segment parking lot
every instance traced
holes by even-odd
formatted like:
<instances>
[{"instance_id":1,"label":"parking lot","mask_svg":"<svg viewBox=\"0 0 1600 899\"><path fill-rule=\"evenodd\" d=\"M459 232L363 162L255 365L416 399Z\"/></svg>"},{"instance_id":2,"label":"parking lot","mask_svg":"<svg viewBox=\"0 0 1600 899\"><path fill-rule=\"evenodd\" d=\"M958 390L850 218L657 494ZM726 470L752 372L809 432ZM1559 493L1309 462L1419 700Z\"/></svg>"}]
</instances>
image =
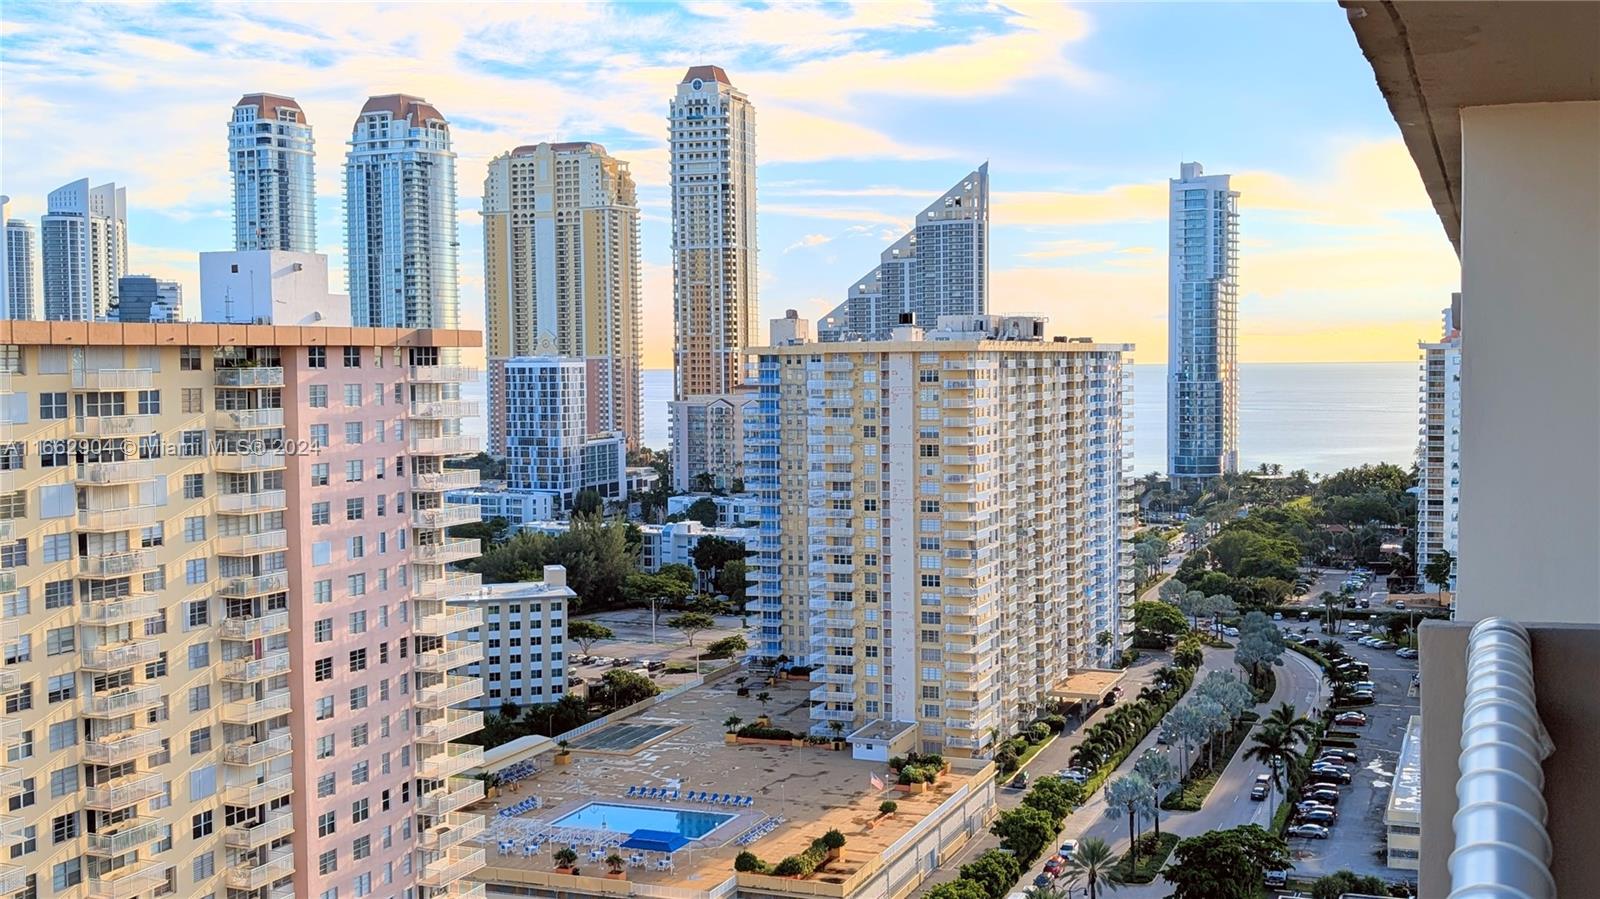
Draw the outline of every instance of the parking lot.
<instances>
[{"instance_id":1,"label":"parking lot","mask_svg":"<svg viewBox=\"0 0 1600 899\"><path fill-rule=\"evenodd\" d=\"M1295 860L1294 876L1312 878L1344 869L1394 880L1414 880L1416 874L1387 868L1384 818L1397 757L1409 717L1419 712L1419 700L1412 688L1412 679L1419 669L1416 661L1396 657L1393 650L1377 650L1356 644L1354 635L1347 635L1340 640L1348 655L1371 666L1369 678L1375 683L1375 703L1358 708L1369 717L1366 726L1337 728L1359 733L1352 783L1340 788L1339 817L1327 840L1290 838L1290 848ZM1313 627L1311 636L1319 636L1317 628Z\"/></svg>"}]
</instances>

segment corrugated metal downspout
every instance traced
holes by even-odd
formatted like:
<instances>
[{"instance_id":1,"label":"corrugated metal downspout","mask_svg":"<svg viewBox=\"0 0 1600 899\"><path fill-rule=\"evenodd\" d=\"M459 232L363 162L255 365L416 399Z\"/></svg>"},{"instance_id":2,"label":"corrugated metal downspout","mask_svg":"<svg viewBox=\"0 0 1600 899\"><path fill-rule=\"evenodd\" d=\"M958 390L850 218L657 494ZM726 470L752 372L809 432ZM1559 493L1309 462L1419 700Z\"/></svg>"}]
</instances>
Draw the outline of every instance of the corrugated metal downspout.
<instances>
[{"instance_id":1,"label":"corrugated metal downspout","mask_svg":"<svg viewBox=\"0 0 1600 899\"><path fill-rule=\"evenodd\" d=\"M1487 618L1475 624L1468 638L1465 698L1457 788L1458 810L1454 817L1455 848L1449 859L1452 887L1449 899L1553 899L1557 890L1548 866L1552 857L1544 798L1542 761L1555 750L1537 713L1530 639L1524 626L1505 618Z\"/></svg>"}]
</instances>

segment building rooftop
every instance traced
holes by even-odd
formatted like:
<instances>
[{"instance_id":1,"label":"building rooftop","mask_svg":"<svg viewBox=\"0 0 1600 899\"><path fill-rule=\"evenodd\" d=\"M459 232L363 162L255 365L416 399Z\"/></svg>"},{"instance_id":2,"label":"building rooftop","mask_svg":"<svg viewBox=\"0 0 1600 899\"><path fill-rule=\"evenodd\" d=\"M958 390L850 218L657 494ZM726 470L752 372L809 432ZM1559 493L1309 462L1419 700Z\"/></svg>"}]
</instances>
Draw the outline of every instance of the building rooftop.
<instances>
[{"instance_id":1,"label":"building rooftop","mask_svg":"<svg viewBox=\"0 0 1600 899\"><path fill-rule=\"evenodd\" d=\"M253 106L257 109L257 119L276 119L279 108L295 110L297 121L302 124L306 123L304 112L296 100L291 97L266 93L245 94L236 104L234 108Z\"/></svg>"},{"instance_id":2,"label":"building rooftop","mask_svg":"<svg viewBox=\"0 0 1600 899\"><path fill-rule=\"evenodd\" d=\"M445 117L432 105L422 98L404 94L390 94L369 97L361 111L361 115L386 111L396 118L411 118L414 124L420 124L432 120L447 124Z\"/></svg>"},{"instance_id":3,"label":"building rooftop","mask_svg":"<svg viewBox=\"0 0 1600 899\"><path fill-rule=\"evenodd\" d=\"M0 320L0 344L131 346L165 345L176 346L347 346L481 347L482 332L467 330L325 326L296 326L195 322L161 323L113 323L109 322Z\"/></svg>"},{"instance_id":4,"label":"building rooftop","mask_svg":"<svg viewBox=\"0 0 1600 899\"><path fill-rule=\"evenodd\" d=\"M686 83L698 79L705 81L712 81L731 85L731 81L724 69L719 66L711 65L698 65L689 68L680 83Z\"/></svg>"},{"instance_id":5,"label":"building rooftop","mask_svg":"<svg viewBox=\"0 0 1600 899\"><path fill-rule=\"evenodd\" d=\"M1051 691L1052 696L1069 701L1086 700L1099 700L1124 679L1126 672L1111 670L1088 669L1072 673L1068 678L1055 686Z\"/></svg>"},{"instance_id":6,"label":"building rooftop","mask_svg":"<svg viewBox=\"0 0 1600 899\"><path fill-rule=\"evenodd\" d=\"M1416 823L1420 820L1421 806L1421 746L1422 728L1421 715L1412 715L1408 722L1394 772L1392 789L1385 816L1386 823Z\"/></svg>"}]
</instances>

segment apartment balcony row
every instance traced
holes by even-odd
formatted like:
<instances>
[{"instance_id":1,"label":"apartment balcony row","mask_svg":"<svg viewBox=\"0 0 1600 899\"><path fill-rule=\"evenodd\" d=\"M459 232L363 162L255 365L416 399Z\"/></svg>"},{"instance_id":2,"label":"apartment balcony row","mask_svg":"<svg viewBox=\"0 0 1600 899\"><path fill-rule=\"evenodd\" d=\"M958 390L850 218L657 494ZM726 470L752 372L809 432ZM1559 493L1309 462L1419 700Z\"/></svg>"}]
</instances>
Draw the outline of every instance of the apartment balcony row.
<instances>
[{"instance_id":1,"label":"apartment balcony row","mask_svg":"<svg viewBox=\"0 0 1600 899\"><path fill-rule=\"evenodd\" d=\"M851 648L855 646L857 641L853 635L843 636L845 635L818 634L814 633L810 636L809 645L815 648L819 647L828 648Z\"/></svg>"},{"instance_id":2,"label":"apartment balcony row","mask_svg":"<svg viewBox=\"0 0 1600 899\"><path fill-rule=\"evenodd\" d=\"M289 582L287 571L281 571L265 574L245 577L223 578L217 590L219 596L231 598L248 598L287 591Z\"/></svg>"},{"instance_id":3,"label":"apartment balcony row","mask_svg":"<svg viewBox=\"0 0 1600 899\"><path fill-rule=\"evenodd\" d=\"M126 485L154 479L157 475L155 463L147 460L126 460L101 462L81 463L76 466L75 483L77 487L89 487Z\"/></svg>"},{"instance_id":4,"label":"apartment balcony row","mask_svg":"<svg viewBox=\"0 0 1600 899\"><path fill-rule=\"evenodd\" d=\"M231 889L257 890L294 873L293 848L286 846L281 848L258 853L255 858L227 867L224 880Z\"/></svg>"},{"instance_id":5,"label":"apartment balcony row","mask_svg":"<svg viewBox=\"0 0 1600 899\"><path fill-rule=\"evenodd\" d=\"M477 401L456 400L439 400L423 402L413 402L410 407L410 417L414 419L431 420L455 420L480 417L481 411L480 405Z\"/></svg>"},{"instance_id":6,"label":"apartment balcony row","mask_svg":"<svg viewBox=\"0 0 1600 899\"><path fill-rule=\"evenodd\" d=\"M482 541L478 539L447 539L437 543L412 545L413 560L430 564L446 564L476 558L482 554Z\"/></svg>"},{"instance_id":7,"label":"apartment balcony row","mask_svg":"<svg viewBox=\"0 0 1600 899\"><path fill-rule=\"evenodd\" d=\"M224 723L239 725L252 725L288 714L291 710L291 696L286 690L259 700L246 700L223 703L220 717Z\"/></svg>"},{"instance_id":8,"label":"apartment balcony row","mask_svg":"<svg viewBox=\"0 0 1600 899\"><path fill-rule=\"evenodd\" d=\"M416 652L414 658L414 667L419 671L441 673L476 662L482 661L484 654L482 643L457 640L443 640L437 649Z\"/></svg>"},{"instance_id":9,"label":"apartment balcony row","mask_svg":"<svg viewBox=\"0 0 1600 899\"><path fill-rule=\"evenodd\" d=\"M87 879L86 895L91 899L121 899L128 896L141 895L165 883L165 860L153 858L131 858L119 867Z\"/></svg>"},{"instance_id":10,"label":"apartment balcony row","mask_svg":"<svg viewBox=\"0 0 1600 899\"><path fill-rule=\"evenodd\" d=\"M217 410L211 414L212 427L221 430L242 430L281 429L284 425L284 410L280 408L255 408L257 409Z\"/></svg>"},{"instance_id":11,"label":"apartment balcony row","mask_svg":"<svg viewBox=\"0 0 1600 899\"><path fill-rule=\"evenodd\" d=\"M829 628L850 629L855 626L855 620L850 616L837 617L828 613L814 615L809 618L809 625L814 628Z\"/></svg>"},{"instance_id":12,"label":"apartment balcony row","mask_svg":"<svg viewBox=\"0 0 1600 899\"><path fill-rule=\"evenodd\" d=\"M98 857L113 857L121 855L162 839L163 825L160 820L146 817L134 817L114 824L112 830L87 834L86 854Z\"/></svg>"},{"instance_id":13,"label":"apartment balcony row","mask_svg":"<svg viewBox=\"0 0 1600 899\"><path fill-rule=\"evenodd\" d=\"M73 390L109 392L150 389L153 383L153 370L148 368L112 369L74 370L70 375Z\"/></svg>"},{"instance_id":14,"label":"apartment balcony row","mask_svg":"<svg viewBox=\"0 0 1600 899\"><path fill-rule=\"evenodd\" d=\"M92 439L103 438L124 438L152 434L155 429L155 417L148 415L115 415L93 416L78 415L71 419L70 432L75 437Z\"/></svg>"},{"instance_id":15,"label":"apartment balcony row","mask_svg":"<svg viewBox=\"0 0 1600 899\"><path fill-rule=\"evenodd\" d=\"M421 600L443 600L464 595L477 593L482 590L482 575L477 573L447 572L442 575L424 579L419 576L415 583L413 598Z\"/></svg>"},{"instance_id":16,"label":"apartment balcony row","mask_svg":"<svg viewBox=\"0 0 1600 899\"><path fill-rule=\"evenodd\" d=\"M421 436L414 436L410 439L410 452L416 455L441 456L457 456L472 455L481 451L482 445L481 438L469 435Z\"/></svg>"},{"instance_id":17,"label":"apartment balcony row","mask_svg":"<svg viewBox=\"0 0 1600 899\"><path fill-rule=\"evenodd\" d=\"M228 744L223 747L223 760L225 764L239 766L252 767L288 754L292 751L292 741L290 732L282 731L274 735L260 741L244 740Z\"/></svg>"},{"instance_id":18,"label":"apartment balcony row","mask_svg":"<svg viewBox=\"0 0 1600 899\"><path fill-rule=\"evenodd\" d=\"M135 727L112 734L103 734L84 741L84 758L87 763L101 766L122 764L148 755L158 750L162 741L161 733L155 729L143 727Z\"/></svg>"},{"instance_id":19,"label":"apartment balcony row","mask_svg":"<svg viewBox=\"0 0 1600 899\"><path fill-rule=\"evenodd\" d=\"M243 515L263 512L282 511L287 509L286 491L280 489L246 493L230 493L222 494L217 497L217 511L224 514Z\"/></svg>"},{"instance_id":20,"label":"apartment balcony row","mask_svg":"<svg viewBox=\"0 0 1600 899\"><path fill-rule=\"evenodd\" d=\"M293 774L283 773L258 781L251 781L226 787L223 792L223 800L226 804L247 807L265 804L271 800L291 795L293 791Z\"/></svg>"},{"instance_id":21,"label":"apartment balcony row","mask_svg":"<svg viewBox=\"0 0 1600 899\"><path fill-rule=\"evenodd\" d=\"M457 777L453 777L445 780L434 790L418 797L417 810L422 814L438 817L454 812L484 797L484 785L481 781Z\"/></svg>"},{"instance_id":22,"label":"apartment balcony row","mask_svg":"<svg viewBox=\"0 0 1600 899\"><path fill-rule=\"evenodd\" d=\"M95 693L83 697L81 701L82 715L89 718L112 719L128 716L161 705L162 693L158 686L146 684L110 692Z\"/></svg>"},{"instance_id":23,"label":"apartment balcony row","mask_svg":"<svg viewBox=\"0 0 1600 899\"><path fill-rule=\"evenodd\" d=\"M294 833L294 823L292 811L286 807L271 813L254 825L242 824L227 827L224 832L224 843L227 847L238 850L253 850L269 844Z\"/></svg>"},{"instance_id":24,"label":"apartment balcony row","mask_svg":"<svg viewBox=\"0 0 1600 899\"><path fill-rule=\"evenodd\" d=\"M418 834L419 844L425 851L438 852L468 841L476 840L486 829L486 823L483 815L456 812L447 814L434 820L431 826L420 830Z\"/></svg>"},{"instance_id":25,"label":"apartment balcony row","mask_svg":"<svg viewBox=\"0 0 1600 899\"><path fill-rule=\"evenodd\" d=\"M420 383L460 384L478 381L481 374L480 370L471 367L458 365L411 365L409 371L409 380Z\"/></svg>"},{"instance_id":26,"label":"apartment balcony row","mask_svg":"<svg viewBox=\"0 0 1600 899\"><path fill-rule=\"evenodd\" d=\"M417 770L417 776L426 779L443 779L458 775L483 764L483 748L477 745L456 743L443 744L443 751L427 755L419 754Z\"/></svg>"},{"instance_id":27,"label":"apartment balcony row","mask_svg":"<svg viewBox=\"0 0 1600 899\"><path fill-rule=\"evenodd\" d=\"M428 529L443 529L465 524L480 522L482 518L480 507L472 504L449 504L429 509L414 509L412 515L412 527Z\"/></svg>"},{"instance_id":28,"label":"apartment balcony row","mask_svg":"<svg viewBox=\"0 0 1600 899\"><path fill-rule=\"evenodd\" d=\"M475 469L447 469L443 471L414 473L412 477L413 488L419 491L436 492L463 489L472 489L481 485L481 473Z\"/></svg>"},{"instance_id":29,"label":"apartment balcony row","mask_svg":"<svg viewBox=\"0 0 1600 899\"><path fill-rule=\"evenodd\" d=\"M462 847L453 847L440 858L424 865L418 877L418 883L424 886L437 888L452 884L483 867L485 863L485 852L483 848L469 849Z\"/></svg>"},{"instance_id":30,"label":"apartment balcony row","mask_svg":"<svg viewBox=\"0 0 1600 899\"><path fill-rule=\"evenodd\" d=\"M847 673L817 669L811 672L810 681L817 683L840 685L854 684L858 676L853 673Z\"/></svg>"},{"instance_id":31,"label":"apartment balcony row","mask_svg":"<svg viewBox=\"0 0 1600 899\"><path fill-rule=\"evenodd\" d=\"M289 629L289 615L287 611L278 611L252 617L230 617L222 620L220 629L224 639L241 640L255 640L282 633L287 633Z\"/></svg>"},{"instance_id":32,"label":"apartment balcony row","mask_svg":"<svg viewBox=\"0 0 1600 899\"><path fill-rule=\"evenodd\" d=\"M282 387L284 383L284 372L283 367L216 368L214 372L214 385L221 387L252 388L265 388Z\"/></svg>"},{"instance_id":33,"label":"apartment balcony row","mask_svg":"<svg viewBox=\"0 0 1600 899\"><path fill-rule=\"evenodd\" d=\"M85 623L101 627L110 627L134 621L141 621L159 612L159 599L154 593L135 593L118 597L84 600L79 607L80 620Z\"/></svg>"},{"instance_id":34,"label":"apartment balcony row","mask_svg":"<svg viewBox=\"0 0 1600 899\"><path fill-rule=\"evenodd\" d=\"M827 684L810 689L808 696L811 702L853 703L856 698L855 690L839 689L839 685Z\"/></svg>"},{"instance_id":35,"label":"apartment balcony row","mask_svg":"<svg viewBox=\"0 0 1600 899\"><path fill-rule=\"evenodd\" d=\"M420 635L443 637L482 626L484 621L483 608L474 606L450 606L439 600L423 600L414 604L413 631Z\"/></svg>"},{"instance_id":36,"label":"apartment balcony row","mask_svg":"<svg viewBox=\"0 0 1600 899\"><path fill-rule=\"evenodd\" d=\"M443 710L443 714L430 718L418 726L416 742L423 744L443 744L460 739L483 728L483 713L479 711L471 711L451 708Z\"/></svg>"},{"instance_id":37,"label":"apartment balcony row","mask_svg":"<svg viewBox=\"0 0 1600 899\"><path fill-rule=\"evenodd\" d=\"M419 708L430 709L441 709L460 704L483 695L482 680L476 677L454 676L446 676L442 682L429 686L417 687L414 696L414 705Z\"/></svg>"},{"instance_id":38,"label":"apartment balcony row","mask_svg":"<svg viewBox=\"0 0 1600 899\"><path fill-rule=\"evenodd\" d=\"M287 545L287 531L281 528L254 533L218 535L214 540L214 548L219 555L236 556L251 556L285 549Z\"/></svg>"},{"instance_id":39,"label":"apartment balcony row","mask_svg":"<svg viewBox=\"0 0 1600 899\"><path fill-rule=\"evenodd\" d=\"M211 465L219 471L231 473L250 473L286 469L287 462L286 457L281 448L264 448L250 447L236 449L211 456Z\"/></svg>"},{"instance_id":40,"label":"apartment balcony row","mask_svg":"<svg viewBox=\"0 0 1600 899\"><path fill-rule=\"evenodd\" d=\"M156 660L160 654L159 644L153 639L137 639L85 648L80 651L80 668L94 672L108 672L124 669L139 664Z\"/></svg>"},{"instance_id":41,"label":"apartment balcony row","mask_svg":"<svg viewBox=\"0 0 1600 899\"><path fill-rule=\"evenodd\" d=\"M811 720L828 721L853 722L857 716L856 711L840 709L832 709L824 707L813 707L810 711Z\"/></svg>"},{"instance_id":42,"label":"apartment balcony row","mask_svg":"<svg viewBox=\"0 0 1600 899\"><path fill-rule=\"evenodd\" d=\"M109 812L122 809L164 794L165 790L161 776L147 773L136 773L113 779L101 784L87 788L84 803L87 808Z\"/></svg>"},{"instance_id":43,"label":"apartment balcony row","mask_svg":"<svg viewBox=\"0 0 1600 899\"><path fill-rule=\"evenodd\" d=\"M109 533L150 526L162 520L163 516L162 507L151 505L139 505L112 509L81 509L77 512L76 529L82 531L104 533Z\"/></svg>"},{"instance_id":44,"label":"apartment balcony row","mask_svg":"<svg viewBox=\"0 0 1600 899\"><path fill-rule=\"evenodd\" d=\"M226 682L245 684L254 683L276 676L288 674L291 666L289 652L279 651L259 658L247 657L228 660L221 664L221 678Z\"/></svg>"}]
</instances>

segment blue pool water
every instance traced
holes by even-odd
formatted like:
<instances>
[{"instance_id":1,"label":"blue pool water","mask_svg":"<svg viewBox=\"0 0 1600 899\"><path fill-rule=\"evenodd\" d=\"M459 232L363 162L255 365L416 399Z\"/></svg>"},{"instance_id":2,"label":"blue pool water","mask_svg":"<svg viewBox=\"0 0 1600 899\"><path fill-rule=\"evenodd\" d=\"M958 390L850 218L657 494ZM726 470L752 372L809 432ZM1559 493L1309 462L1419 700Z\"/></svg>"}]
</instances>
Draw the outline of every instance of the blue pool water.
<instances>
[{"instance_id":1,"label":"blue pool water","mask_svg":"<svg viewBox=\"0 0 1600 899\"><path fill-rule=\"evenodd\" d=\"M705 811L648 807L596 802L586 805L554 821L554 825L568 827L604 828L615 832L630 833L639 830L654 830L676 833L689 840L700 838L735 816Z\"/></svg>"}]
</instances>

